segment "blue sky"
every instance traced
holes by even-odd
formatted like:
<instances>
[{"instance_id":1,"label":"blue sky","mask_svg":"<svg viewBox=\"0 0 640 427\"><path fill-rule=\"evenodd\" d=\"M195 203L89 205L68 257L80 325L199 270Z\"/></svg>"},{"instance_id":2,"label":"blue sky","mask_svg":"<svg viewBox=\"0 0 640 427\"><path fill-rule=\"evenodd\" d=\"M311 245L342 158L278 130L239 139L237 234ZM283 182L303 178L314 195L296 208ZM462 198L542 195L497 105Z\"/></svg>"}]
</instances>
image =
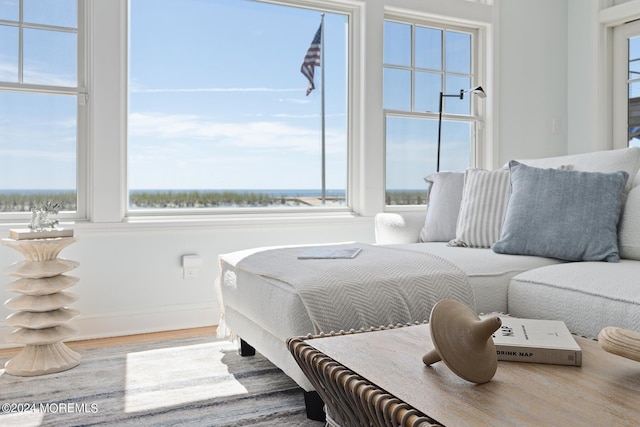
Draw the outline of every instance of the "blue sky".
<instances>
[{"instance_id":1,"label":"blue sky","mask_svg":"<svg viewBox=\"0 0 640 427\"><path fill-rule=\"evenodd\" d=\"M320 69L316 70L316 90L306 97L307 79L299 72L303 58L321 21L319 11L242 0L130 0L128 176L130 189L220 189L321 188L321 148ZM0 91L0 154L9 160L0 172L0 181L6 189L76 189L76 99L70 96L38 95ZM343 15L326 13L325 22L326 112L327 188L346 189L347 160L346 123L346 74L347 18ZM24 83L74 86L76 81L75 38L73 34L24 29ZM52 25L73 26L74 15L63 12L74 0L24 0L25 21ZM0 25L0 81L18 82L18 31L16 27ZM17 20L18 0L0 0L0 20Z\"/></svg>"},{"instance_id":2,"label":"blue sky","mask_svg":"<svg viewBox=\"0 0 640 427\"><path fill-rule=\"evenodd\" d=\"M307 80L300 72L301 63L321 20L320 11L242 0L130 0L127 176L129 189L321 189L321 72L324 67L326 78L326 188L347 189L347 16L325 13L324 63L316 72L316 90L306 97ZM11 161L0 172L0 180L10 188L41 189L74 189L76 181L76 109L74 97L0 92L0 153ZM386 186L390 189L425 189L423 177L435 169L437 122L392 118L387 124ZM26 29L24 37L24 82L68 86L76 80L75 39L73 34ZM468 164L470 128L465 124L443 122L443 170L463 170ZM61 13L65 6L72 7L73 0L24 0L25 18L37 23L72 26L74 13ZM0 80L18 81L18 33L15 27L0 25ZM411 26L388 24L384 60L399 65L410 65ZM410 73L386 71L397 76L385 81L385 108L410 109ZM416 111L436 111L439 87L439 73L421 73L416 76ZM428 62L439 55L438 30L421 28L417 40L425 67L438 66ZM466 35L450 34L446 60L449 68L467 68L469 52L464 51ZM17 0L0 0L0 19L17 20ZM447 112L468 113L469 100L447 99ZM468 78L452 77L446 84L458 90L469 86Z\"/></svg>"},{"instance_id":3,"label":"blue sky","mask_svg":"<svg viewBox=\"0 0 640 427\"><path fill-rule=\"evenodd\" d=\"M129 64L130 68L128 134L128 180L131 189L319 189L321 184L320 91L320 69L316 69L316 91L305 97L306 80L300 72L300 65L321 19L318 11L243 0L131 0ZM76 101L74 97L0 91L0 153L6 161L0 172L1 187L16 189L75 189L76 179ZM347 77L347 19L344 15L327 13L325 19L326 124L327 188L345 189L347 180ZM387 188L423 188L423 177L434 170L437 121L392 118L387 124ZM23 78L26 83L73 86L76 79L75 36L70 33L25 29ZM61 26L74 26L73 0L24 0L24 21ZM470 128L464 123L444 122L442 170L463 170L467 165ZM0 81L18 82L18 29L10 25L0 25ZM385 60L406 65L411 38L406 25L386 24ZM436 111L439 86L430 82L437 73L416 73L416 111ZM385 108L407 105L410 81L400 72L396 80L386 78L396 71L385 71ZM438 67L429 61L438 57L436 31L422 27L416 43L424 54L425 67ZM445 59L449 67L462 71L465 42L456 44L453 36ZM0 20L17 20L18 0L0 0ZM447 98L447 112L468 113L469 97L463 101ZM465 78L453 77L445 90L452 93L471 85ZM637 59L640 45L634 38L630 55ZM634 95L640 83L632 84Z\"/></svg>"},{"instance_id":4,"label":"blue sky","mask_svg":"<svg viewBox=\"0 0 640 427\"><path fill-rule=\"evenodd\" d=\"M316 90L306 97L307 80L300 72L301 63L321 20L320 12L249 1L183 0L178 1L132 0L130 8L129 184L131 189L152 188L206 188L222 189L321 188L321 148L320 69L316 69ZM346 188L346 42L347 20L344 15L325 14L325 23L327 188Z\"/></svg>"}]
</instances>

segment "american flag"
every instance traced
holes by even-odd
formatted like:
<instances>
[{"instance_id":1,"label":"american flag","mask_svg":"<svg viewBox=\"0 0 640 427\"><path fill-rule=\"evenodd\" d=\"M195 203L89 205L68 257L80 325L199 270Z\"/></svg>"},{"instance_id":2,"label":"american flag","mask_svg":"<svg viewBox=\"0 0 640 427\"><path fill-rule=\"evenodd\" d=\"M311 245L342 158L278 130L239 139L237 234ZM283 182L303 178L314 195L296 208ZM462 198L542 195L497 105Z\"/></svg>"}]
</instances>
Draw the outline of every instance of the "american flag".
<instances>
[{"instance_id":1,"label":"american flag","mask_svg":"<svg viewBox=\"0 0 640 427\"><path fill-rule=\"evenodd\" d=\"M314 66L321 66L320 60L322 24L321 23L307 52L301 67L301 73L308 79L309 83L306 93L307 97L315 88L314 81Z\"/></svg>"}]
</instances>

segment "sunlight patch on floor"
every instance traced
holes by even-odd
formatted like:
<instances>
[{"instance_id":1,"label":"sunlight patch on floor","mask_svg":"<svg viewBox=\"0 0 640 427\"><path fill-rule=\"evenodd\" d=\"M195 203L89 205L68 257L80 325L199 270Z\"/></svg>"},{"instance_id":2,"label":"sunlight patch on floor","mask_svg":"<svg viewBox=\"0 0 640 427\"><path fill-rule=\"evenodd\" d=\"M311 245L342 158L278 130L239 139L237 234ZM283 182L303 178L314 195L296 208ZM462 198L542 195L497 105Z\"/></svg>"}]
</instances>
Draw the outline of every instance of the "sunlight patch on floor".
<instances>
[{"instance_id":1,"label":"sunlight patch on floor","mask_svg":"<svg viewBox=\"0 0 640 427\"><path fill-rule=\"evenodd\" d=\"M2 409L0 412L0 426L4 426L8 427L12 426L29 427L36 427L42 425L45 414L41 412L30 410L23 410L23 406L18 407L18 402L8 402L2 401ZM0 375L5 375L5 370L0 368ZM19 405L25 405L22 401Z\"/></svg>"},{"instance_id":2,"label":"sunlight patch on floor","mask_svg":"<svg viewBox=\"0 0 640 427\"><path fill-rule=\"evenodd\" d=\"M45 414L40 412L21 412L19 413L6 413L0 414L0 425L8 427L12 426L29 427L33 427L42 426Z\"/></svg>"},{"instance_id":3,"label":"sunlight patch on floor","mask_svg":"<svg viewBox=\"0 0 640 427\"><path fill-rule=\"evenodd\" d=\"M229 373L228 368L222 361L224 355L223 351L233 351L236 347L232 342L215 342L211 343L152 350L127 354L126 361L125 402L125 412L135 412L186 404L203 400L248 393L246 388Z\"/></svg>"}]
</instances>

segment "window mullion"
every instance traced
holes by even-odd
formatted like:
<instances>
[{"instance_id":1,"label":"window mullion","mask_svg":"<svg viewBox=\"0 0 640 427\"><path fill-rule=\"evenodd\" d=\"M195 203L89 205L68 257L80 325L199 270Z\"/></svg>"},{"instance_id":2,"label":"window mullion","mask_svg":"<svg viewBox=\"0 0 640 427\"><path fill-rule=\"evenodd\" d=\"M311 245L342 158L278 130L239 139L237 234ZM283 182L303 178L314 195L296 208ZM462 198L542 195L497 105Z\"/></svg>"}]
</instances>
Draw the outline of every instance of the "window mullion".
<instances>
[{"instance_id":1,"label":"window mullion","mask_svg":"<svg viewBox=\"0 0 640 427\"><path fill-rule=\"evenodd\" d=\"M18 46L18 83L21 84L23 83L23 63L24 65L23 56L24 58L23 52L24 48L23 43L23 0L19 0L19 13Z\"/></svg>"}]
</instances>

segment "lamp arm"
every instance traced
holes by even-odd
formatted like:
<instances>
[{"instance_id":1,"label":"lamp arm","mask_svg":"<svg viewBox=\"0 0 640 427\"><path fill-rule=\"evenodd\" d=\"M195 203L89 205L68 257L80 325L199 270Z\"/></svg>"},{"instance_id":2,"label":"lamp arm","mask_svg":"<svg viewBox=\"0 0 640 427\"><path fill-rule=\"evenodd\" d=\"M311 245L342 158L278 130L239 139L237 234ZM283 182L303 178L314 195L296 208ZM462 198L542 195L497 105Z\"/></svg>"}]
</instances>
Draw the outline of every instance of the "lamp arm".
<instances>
[{"instance_id":1,"label":"lamp arm","mask_svg":"<svg viewBox=\"0 0 640 427\"><path fill-rule=\"evenodd\" d=\"M439 105L439 117L438 128L437 151L437 167L436 172L440 172L440 161L441 141L442 116L443 104L443 98L448 95L444 95L443 93L444 92L440 92Z\"/></svg>"}]
</instances>

